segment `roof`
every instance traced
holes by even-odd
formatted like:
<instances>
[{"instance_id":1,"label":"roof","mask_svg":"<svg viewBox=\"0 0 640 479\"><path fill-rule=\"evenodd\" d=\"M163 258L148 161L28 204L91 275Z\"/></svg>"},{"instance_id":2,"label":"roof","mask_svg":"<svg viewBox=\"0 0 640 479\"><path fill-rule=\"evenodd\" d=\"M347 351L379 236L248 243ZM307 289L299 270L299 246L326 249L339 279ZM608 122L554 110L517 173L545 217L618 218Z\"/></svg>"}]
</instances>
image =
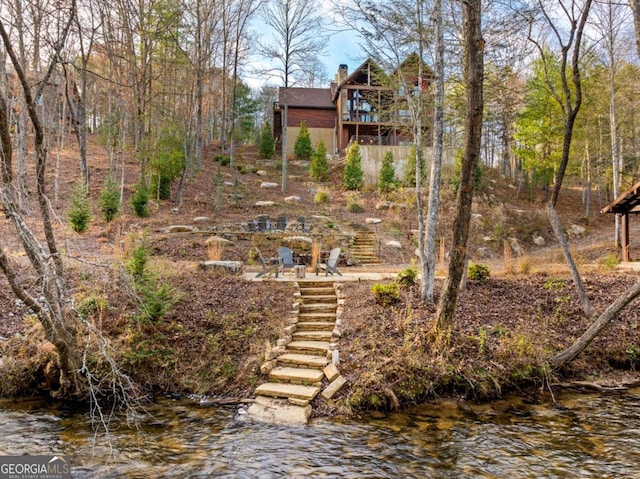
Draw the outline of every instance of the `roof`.
<instances>
[{"instance_id":1,"label":"roof","mask_svg":"<svg viewBox=\"0 0 640 479\"><path fill-rule=\"evenodd\" d=\"M640 181L602 209L601 212L604 213L625 214L630 213L640 213Z\"/></svg>"},{"instance_id":2,"label":"roof","mask_svg":"<svg viewBox=\"0 0 640 479\"><path fill-rule=\"evenodd\" d=\"M373 79L377 86L381 85L386 76L383 70L370 58L368 58L345 79L340 83L337 86L333 92L333 101L337 101L340 90L346 85L351 84L364 84L364 81Z\"/></svg>"},{"instance_id":3,"label":"roof","mask_svg":"<svg viewBox=\"0 0 640 479\"><path fill-rule=\"evenodd\" d=\"M304 108L335 109L335 104L332 103L332 93L330 88L305 88L295 87L293 88L289 88L287 94L287 104L288 108ZM284 87L279 88L279 101L282 106L284 103Z\"/></svg>"}]
</instances>

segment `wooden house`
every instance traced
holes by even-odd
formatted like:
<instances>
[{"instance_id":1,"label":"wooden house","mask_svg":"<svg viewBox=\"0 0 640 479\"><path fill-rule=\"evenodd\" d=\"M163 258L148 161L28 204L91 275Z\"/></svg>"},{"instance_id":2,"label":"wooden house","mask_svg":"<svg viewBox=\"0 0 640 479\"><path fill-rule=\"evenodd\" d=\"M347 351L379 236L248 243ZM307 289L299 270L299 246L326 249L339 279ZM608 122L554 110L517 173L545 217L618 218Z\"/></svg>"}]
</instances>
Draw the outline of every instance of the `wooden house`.
<instances>
[{"instance_id":1,"label":"wooden house","mask_svg":"<svg viewBox=\"0 0 640 479\"><path fill-rule=\"evenodd\" d=\"M630 214L640 214L640 182L639 182L623 193L612 202L602 209L602 213L609 213L621 215L621 236L622 262L632 262L629 248L630 242L630 233L629 222Z\"/></svg>"},{"instance_id":2,"label":"wooden house","mask_svg":"<svg viewBox=\"0 0 640 479\"><path fill-rule=\"evenodd\" d=\"M293 157L293 149L302 121L308 127L314 148L321 138L330 153L344 154L350 143L355 141L362 145L385 146L410 145L413 138L406 126L410 118L410 112L407 106L406 97L417 89L427 90L431 81L431 71L425 66L426 78L418 87L417 75L410 72L415 66L417 56L410 56L397 70L387 75L372 59L368 59L349 75L347 65L340 65L334 82L327 88L289 88L286 93L287 115L287 154ZM285 102L285 88L280 88L278 101L274 106L274 135L277 144L281 145L283 109ZM405 82L397 81L400 75Z\"/></svg>"}]
</instances>

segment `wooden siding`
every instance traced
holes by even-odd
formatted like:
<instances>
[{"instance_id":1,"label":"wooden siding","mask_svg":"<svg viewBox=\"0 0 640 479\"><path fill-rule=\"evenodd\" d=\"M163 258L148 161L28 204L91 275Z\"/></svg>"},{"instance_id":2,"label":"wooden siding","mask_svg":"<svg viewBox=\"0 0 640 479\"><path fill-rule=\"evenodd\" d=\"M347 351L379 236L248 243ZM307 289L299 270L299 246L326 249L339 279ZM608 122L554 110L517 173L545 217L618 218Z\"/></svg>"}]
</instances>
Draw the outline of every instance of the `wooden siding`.
<instances>
[{"instance_id":1,"label":"wooden siding","mask_svg":"<svg viewBox=\"0 0 640 479\"><path fill-rule=\"evenodd\" d=\"M287 122L289 127L299 127L302 122L305 122L308 128L334 128L336 124L336 110L330 110L308 109L293 108L289 108Z\"/></svg>"}]
</instances>

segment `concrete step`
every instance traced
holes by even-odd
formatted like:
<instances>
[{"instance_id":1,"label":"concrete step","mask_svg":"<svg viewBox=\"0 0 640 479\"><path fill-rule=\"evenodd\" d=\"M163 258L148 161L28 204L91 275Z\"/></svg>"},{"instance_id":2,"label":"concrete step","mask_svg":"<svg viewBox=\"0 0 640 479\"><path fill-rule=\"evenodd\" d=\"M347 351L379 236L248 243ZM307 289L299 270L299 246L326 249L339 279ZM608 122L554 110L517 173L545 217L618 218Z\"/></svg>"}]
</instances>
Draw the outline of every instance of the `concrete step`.
<instances>
[{"instance_id":1,"label":"concrete step","mask_svg":"<svg viewBox=\"0 0 640 479\"><path fill-rule=\"evenodd\" d=\"M273 383L264 383L256 388L255 393L256 396L260 395L264 396L284 398L293 398L311 401L319 392L321 388L318 386L308 386L297 384Z\"/></svg>"},{"instance_id":2,"label":"concrete step","mask_svg":"<svg viewBox=\"0 0 640 479\"><path fill-rule=\"evenodd\" d=\"M311 312L299 313L298 318L298 324L303 323L312 322L310 323L319 322L335 322L336 316L335 310L334 312Z\"/></svg>"},{"instance_id":3,"label":"concrete step","mask_svg":"<svg viewBox=\"0 0 640 479\"><path fill-rule=\"evenodd\" d=\"M332 330L330 331L321 330L319 331L315 330L311 331L300 330L296 330L296 332L292 334L293 341L331 341L331 336Z\"/></svg>"},{"instance_id":4,"label":"concrete step","mask_svg":"<svg viewBox=\"0 0 640 479\"><path fill-rule=\"evenodd\" d=\"M329 341L291 341L286 347L286 353L293 353L298 354L303 353L308 353L314 355L325 355L328 350L329 346Z\"/></svg>"},{"instance_id":5,"label":"concrete step","mask_svg":"<svg viewBox=\"0 0 640 479\"><path fill-rule=\"evenodd\" d=\"M328 363L328 360L325 355L320 356L307 354L285 353L277 357L278 365L284 367L293 366L299 366L309 368L322 370Z\"/></svg>"},{"instance_id":6,"label":"concrete step","mask_svg":"<svg viewBox=\"0 0 640 479\"><path fill-rule=\"evenodd\" d=\"M282 382L280 383L288 382L294 384L312 385L316 386L320 385L324 374L322 370L306 368L294 367L278 366L269 373L269 380L272 382Z\"/></svg>"},{"instance_id":7,"label":"concrete step","mask_svg":"<svg viewBox=\"0 0 640 479\"><path fill-rule=\"evenodd\" d=\"M305 321L296 323L296 331L332 331L335 327L335 316L333 321Z\"/></svg>"}]
</instances>

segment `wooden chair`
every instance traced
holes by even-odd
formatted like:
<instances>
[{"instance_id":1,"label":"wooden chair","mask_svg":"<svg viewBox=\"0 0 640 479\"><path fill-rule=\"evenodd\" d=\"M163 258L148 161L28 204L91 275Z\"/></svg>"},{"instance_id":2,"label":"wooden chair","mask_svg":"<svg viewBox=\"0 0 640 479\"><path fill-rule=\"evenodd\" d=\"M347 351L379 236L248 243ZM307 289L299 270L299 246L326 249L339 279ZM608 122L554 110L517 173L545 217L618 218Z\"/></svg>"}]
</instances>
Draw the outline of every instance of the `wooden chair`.
<instances>
[{"instance_id":1,"label":"wooden chair","mask_svg":"<svg viewBox=\"0 0 640 479\"><path fill-rule=\"evenodd\" d=\"M320 269L323 268L325 269L325 274L327 277L330 273L332 275L336 274L342 277L342 274L337 270L337 265L341 251L342 250L338 247L331 250L328 258L318 262L316 270L316 275L318 275Z\"/></svg>"},{"instance_id":2,"label":"wooden chair","mask_svg":"<svg viewBox=\"0 0 640 479\"><path fill-rule=\"evenodd\" d=\"M287 268L291 269L298 264L293 260L293 252L290 248L282 246L278 248L278 255L279 265L283 274L284 274Z\"/></svg>"},{"instance_id":3,"label":"wooden chair","mask_svg":"<svg viewBox=\"0 0 640 479\"><path fill-rule=\"evenodd\" d=\"M275 273L277 278L278 268L278 264L274 264L265 260L265 259L260 250L256 247L253 247L256 249L260 263L262 267L262 271L258 273L255 277L256 278L262 277L264 275L271 276L271 274Z\"/></svg>"}]
</instances>

